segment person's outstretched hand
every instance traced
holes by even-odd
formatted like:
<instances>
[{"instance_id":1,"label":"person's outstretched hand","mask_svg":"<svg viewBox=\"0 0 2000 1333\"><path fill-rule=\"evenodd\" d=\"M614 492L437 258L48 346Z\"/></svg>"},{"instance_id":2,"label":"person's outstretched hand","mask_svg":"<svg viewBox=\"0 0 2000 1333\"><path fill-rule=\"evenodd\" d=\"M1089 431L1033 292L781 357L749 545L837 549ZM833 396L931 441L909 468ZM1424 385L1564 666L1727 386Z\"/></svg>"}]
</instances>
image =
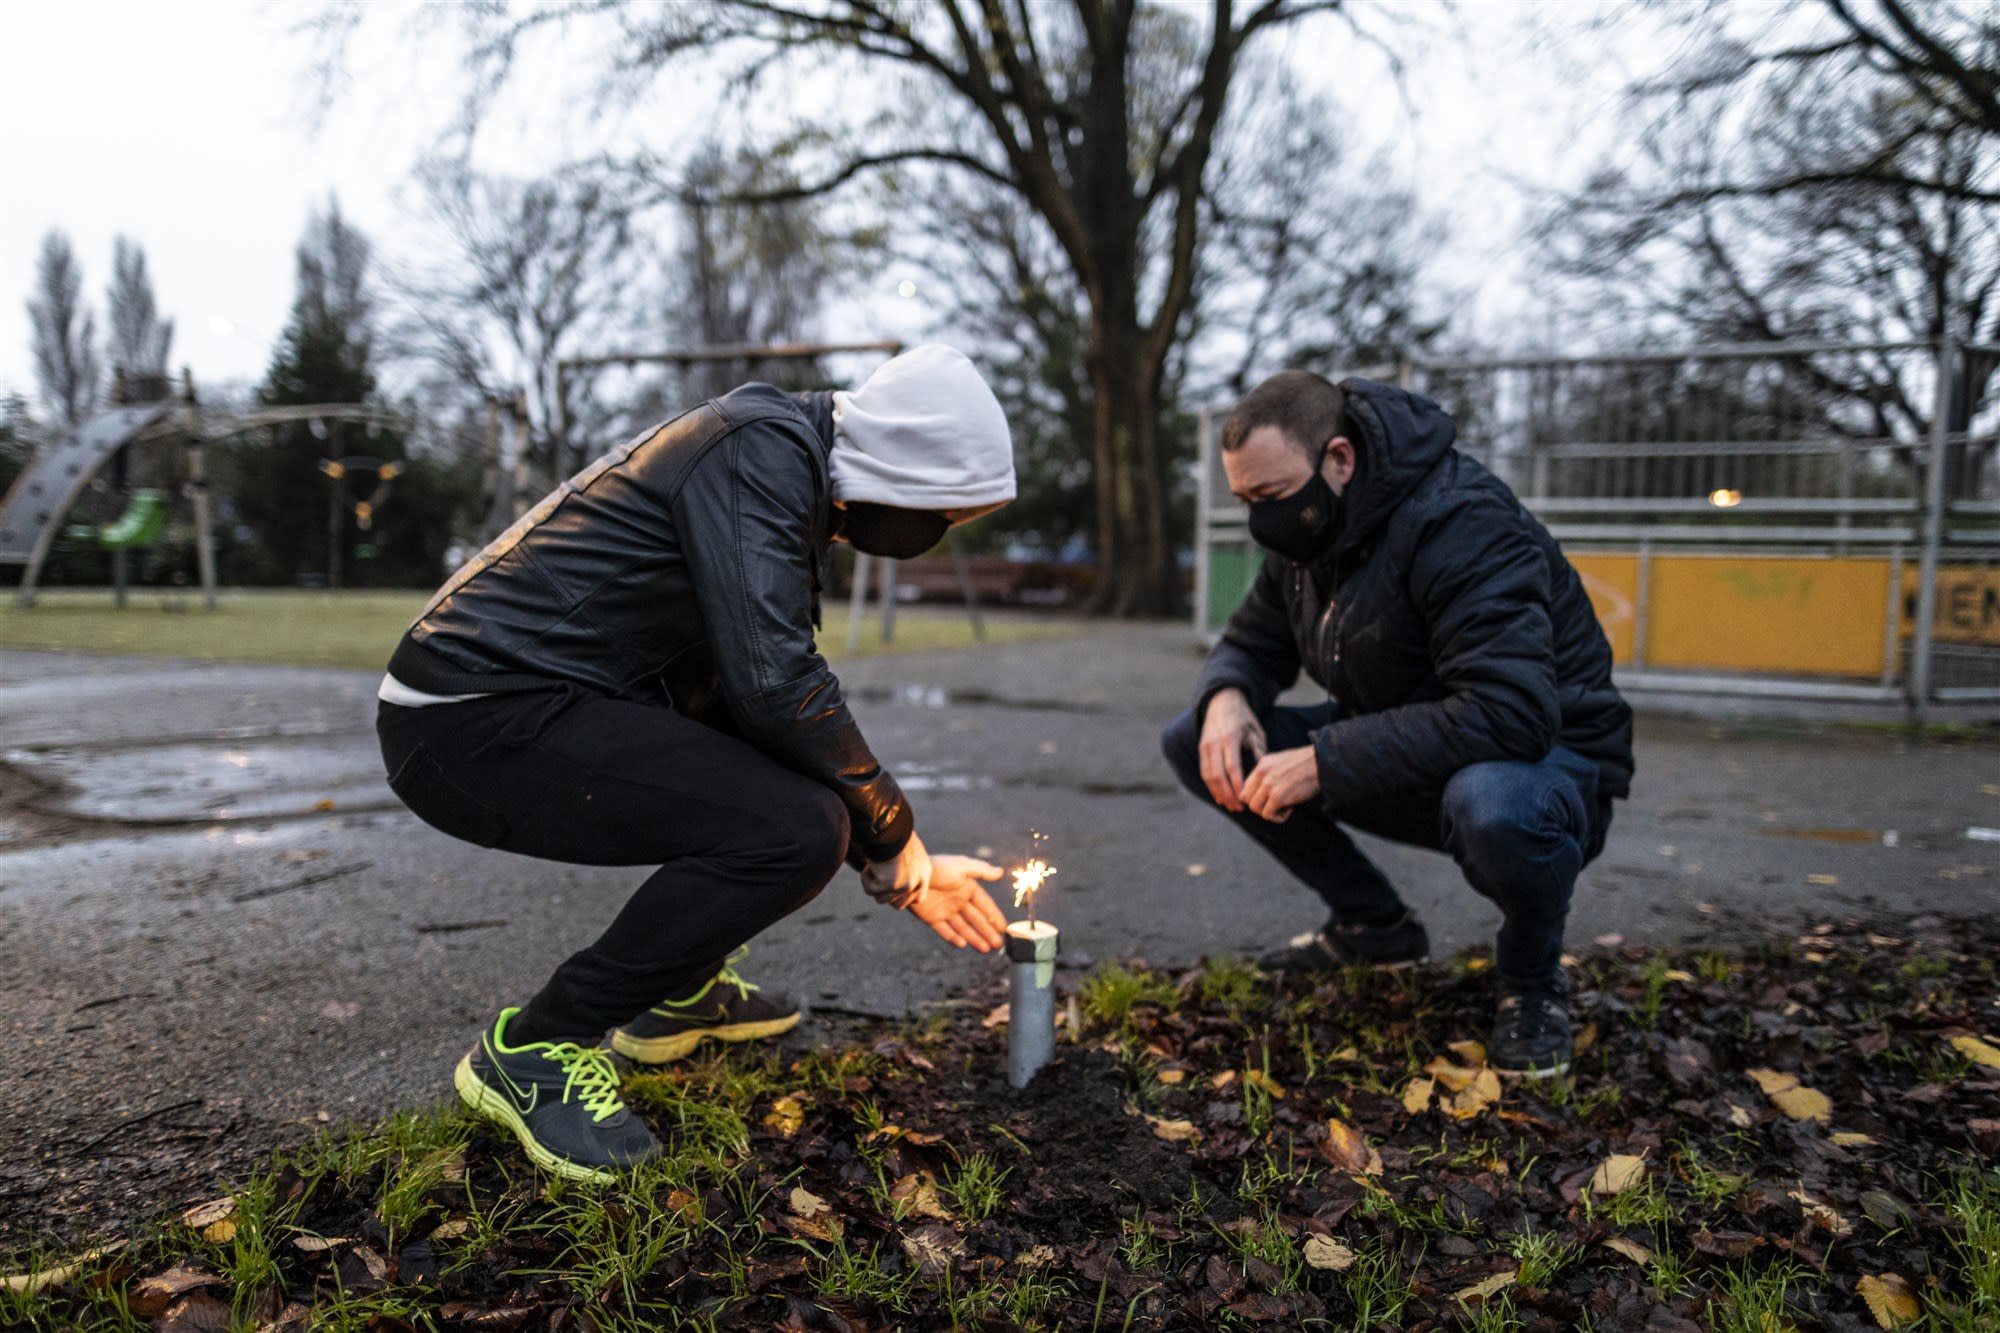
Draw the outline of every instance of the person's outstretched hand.
<instances>
[{"instance_id":1,"label":"person's outstretched hand","mask_svg":"<svg viewBox=\"0 0 2000 1333\"><path fill-rule=\"evenodd\" d=\"M956 855L940 855L930 859L929 891L909 909L947 942L958 947L970 946L983 953L1001 947L1007 920L980 881L997 881L1004 873L1000 867L975 857Z\"/></svg>"}]
</instances>

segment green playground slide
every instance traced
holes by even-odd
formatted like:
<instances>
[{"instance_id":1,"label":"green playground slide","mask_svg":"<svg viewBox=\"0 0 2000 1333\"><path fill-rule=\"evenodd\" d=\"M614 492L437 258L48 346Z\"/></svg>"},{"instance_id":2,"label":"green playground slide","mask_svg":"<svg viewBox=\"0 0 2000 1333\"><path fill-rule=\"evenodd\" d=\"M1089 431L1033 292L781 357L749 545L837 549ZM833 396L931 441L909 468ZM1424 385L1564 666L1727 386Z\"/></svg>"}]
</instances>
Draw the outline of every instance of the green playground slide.
<instances>
[{"instance_id":1,"label":"green playground slide","mask_svg":"<svg viewBox=\"0 0 2000 1333\"><path fill-rule=\"evenodd\" d=\"M135 490L125 511L111 524L96 530L87 538L103 548L116 550L149 545L157 541L165 531L172 514L167 493L152 489Z\"/></svg>"}]
</instances>

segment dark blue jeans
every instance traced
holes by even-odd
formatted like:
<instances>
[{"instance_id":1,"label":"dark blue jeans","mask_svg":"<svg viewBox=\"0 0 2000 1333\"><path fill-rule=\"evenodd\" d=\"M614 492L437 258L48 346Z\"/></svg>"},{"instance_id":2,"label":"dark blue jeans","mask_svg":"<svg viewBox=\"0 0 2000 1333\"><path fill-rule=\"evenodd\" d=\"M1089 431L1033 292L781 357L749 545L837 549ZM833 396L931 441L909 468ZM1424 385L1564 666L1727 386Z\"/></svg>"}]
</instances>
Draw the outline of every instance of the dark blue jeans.
<instances>
[{"instance_id":1,"label":"dark blue jeans","mask_svg":"<svg viewBox=\"0 0 2000 1333\"><path fill-rule=\"evenodd\" d=\"M1394 887L1345 832L1350 827L1391 840L1451 854L1473 889L1500 906L1504 920L1497 939L1497 963L1504 982L1519 987L1550 979L1558 970L1569 903L1578 874L1603 848L1610 820L1610 802L1598 799L1596 765L1559 746L1538 762L1498 761L1475 763L1454 774L1440 790L1394 793L1332 809L1316 802L1299 807L1284 822L1272 823L1249 812L1223 813L1326 902L1333 922L1378 922L1398 916L1404 907ZM1162 733L1163 753L1184 786L1206 804L1215 805L1200 775L1198 723L1191 712L1183 712ZM1261 718L1272 752L1310 744L1310 734L1338 720L1337 704L1305 708L1277 706Z\"/></svg>"}]
</instances>

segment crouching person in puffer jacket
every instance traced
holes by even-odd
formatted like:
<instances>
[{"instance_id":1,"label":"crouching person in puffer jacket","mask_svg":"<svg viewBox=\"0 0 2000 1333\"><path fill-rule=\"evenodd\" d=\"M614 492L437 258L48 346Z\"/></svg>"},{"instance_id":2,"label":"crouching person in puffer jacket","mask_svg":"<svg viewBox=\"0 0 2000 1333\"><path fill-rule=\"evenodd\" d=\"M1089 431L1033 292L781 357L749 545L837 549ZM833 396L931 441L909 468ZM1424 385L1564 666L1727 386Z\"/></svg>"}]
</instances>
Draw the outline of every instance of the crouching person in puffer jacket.
<instances>
[{"instance_id":1,"label":"crouching person in puffer jacket","mask_svg":"<svg viewBox=\"0 0 2000 1333\"><path fill-rule=\"evenodd\" d=\"M962 354L932 344L889 360L855 392L792 394L752 382L643 433L570 478L445 583L398 644L380 688L378 731L391 787L425 823L478 845L570 864L657 866L598 938L562 963L523 1006L502 1010L455 1070L456 1091L475 1109L511 1130L536 1163L574 1179L604 1179L661 1151L650 1132L621 1102L617 1073L600 1042L640 1063L674 1060L704 1041L774 1037L799 1021L796 1007L747 983L730 967L744 943L818 894L845 861L880 902L913 913L951 945L987 951L1000 945L1006 921L983 886L1002 872L974 858L928 854L898 783L872 752L813 640L831 542L897 559L933 548L953 526L998 508L1016 494L1009 431L993 393Z\"/></svg>"},{"instance_id":2,"label":"crouching person in puffer jacket","mask_svg":"<svg viewBox=\"0 0 2000 1333\"><path fill-rule=\"evenodd\" d=\"M1561 948L1571 894L1580 870L1603 850L1615 799L1628 796L1633 769L1631 712L1611 681L1612 654L1577 574L1553 539L1500 480L1454 449L1455 424L1433 401L1388 385L1287 371L1260 384L1233 411L1221 433L1224 469L1266 559L1202 670L1193 708L1166 727L1163 750L1185 787L1224 813L1324 902L1327 922L1266 961L1291 970L1408 966L1428 956L1428 932L1348 834L1349 828L1450 854L1472 888L1501 908L1496 966L1501 992L1487 1057L1498 1071L1541 1076L1567 1069L1573 1047ZM1302 671L1327 691L1327 703L1307 708L1277 705Z\"/></svg>"}]
</instances>

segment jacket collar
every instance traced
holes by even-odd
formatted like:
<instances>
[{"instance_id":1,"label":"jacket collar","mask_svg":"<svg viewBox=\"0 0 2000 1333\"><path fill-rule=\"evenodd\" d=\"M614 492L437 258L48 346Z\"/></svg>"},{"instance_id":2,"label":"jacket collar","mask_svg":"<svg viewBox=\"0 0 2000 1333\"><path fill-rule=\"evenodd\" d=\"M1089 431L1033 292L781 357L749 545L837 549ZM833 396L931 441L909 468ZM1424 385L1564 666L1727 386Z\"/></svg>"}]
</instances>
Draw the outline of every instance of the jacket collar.
<instances>
[{"instance_id":1,"label":"jacket collar","mask_svg":"<svg viewBox=\"0 0 2000 1333\"><path fill-rule=\"evenodd\" d=\"M1333 553L1344 554L1365 544L1383 527L1398 506L1451 450L1457 429L1452 419L1434 400L1391 385L1352 377L1340 383L1347 399L1348 426L1358 455L1356 476L1345 499L1345 520Z\"/></svg>"}]
</instances>

